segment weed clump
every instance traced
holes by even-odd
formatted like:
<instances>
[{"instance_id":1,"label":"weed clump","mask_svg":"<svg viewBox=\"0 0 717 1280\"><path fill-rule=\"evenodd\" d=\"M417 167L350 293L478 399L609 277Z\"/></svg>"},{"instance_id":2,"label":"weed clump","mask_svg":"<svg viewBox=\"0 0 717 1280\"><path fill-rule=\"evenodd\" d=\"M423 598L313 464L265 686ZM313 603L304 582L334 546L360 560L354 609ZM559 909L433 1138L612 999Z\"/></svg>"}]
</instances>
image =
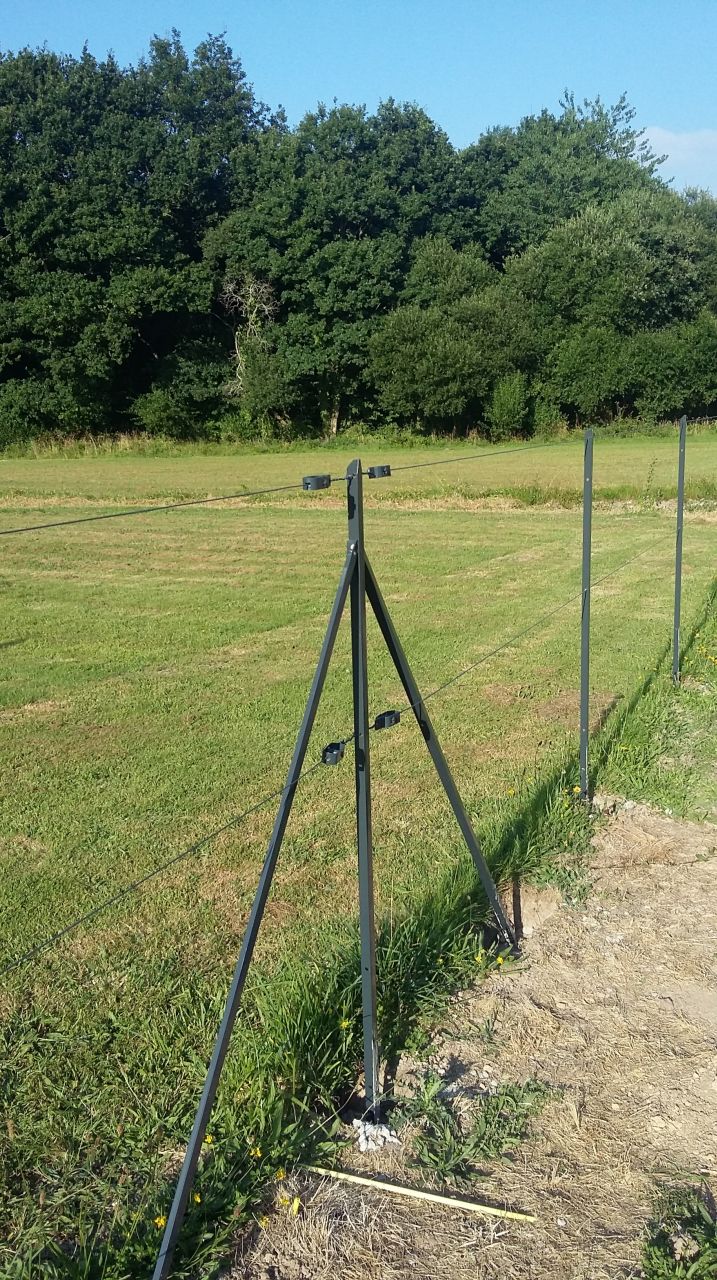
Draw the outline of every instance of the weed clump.
<instances>
[{"instance_id":1,"label":"weed clump","mask_svg":"<svg viewBox=\"0 0 717 1280\"><path fill-rule=\"evenodd\" d=\"M531 1119L545 1103L551 1090L545 1085L532 1079L521 1085L507 1084L481 1097L468 1127L462 1124L451 1099L446 1095L444 1081L434 1073L429 1073L421 1087L397 1112L397 1123L417 1127L412 1142L414 1162L444 1183L471 1182L481 1176L480 1163L506 1156L525 1136Z\"/></svg>"},{"instance_id":2,"label":"weed clump","mask_svg":"<svg viewBox=\"0 0 717 1280\"><path fill-rule=\"evenodd\" d=\"M669 1192L664 1198L657 1218L652 1224L644 1247L642 1263L645 1280L706 1280L717 1275L717 1208L710 1190L704 1185Z\"/></svg>"}]
</instances>

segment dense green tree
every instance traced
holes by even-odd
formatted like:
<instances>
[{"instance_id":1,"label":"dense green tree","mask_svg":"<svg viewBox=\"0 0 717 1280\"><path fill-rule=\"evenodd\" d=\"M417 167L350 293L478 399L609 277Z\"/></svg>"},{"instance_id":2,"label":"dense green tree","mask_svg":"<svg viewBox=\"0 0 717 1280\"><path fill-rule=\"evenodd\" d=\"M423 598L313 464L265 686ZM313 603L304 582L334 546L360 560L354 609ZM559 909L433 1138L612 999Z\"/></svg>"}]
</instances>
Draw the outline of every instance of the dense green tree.
<instances>
[{"instance_id":1,"label":"dense green tree","mask_svg":"<svg viewBox=\"0 0 717 1280\"><path fill-rule=\"evenodd\" d=\"M443 236L428 236L416 243L402 295L406 301L414 302L423 307L448 307L479 292L498 278L497 273L486 260L485 255L480 245L471 245L462 250L457 249Z\"/></svg>"},{"instance_id":2,"label":"dense green tree","mask_svg":"<svg viewBox=\"0 0 717 1280\"><path fill-rule=\"evenodd\" d=\"M684 412L694 416L706 413L714 414L717 409L717 317L705 310L694 322L673 325L657 331L643 331L633 335L622 354L623 384L629 395L630 405L640 414L653 418L676 416Z\"/></svg>"},{"instance_id":3,"label":"dense green tree","mask_svg":"<svg viewBox=\"0 0 717 1280\"><path fill-rule=\"evenodd\" d=\"M641 132L634 128L635 113L624 96L610 109L598 100L576 105L573 95L566 92L559 116L544 109L539 115L525 117L516 129L496 127L461 153L460 199L464 212L464 227L467 237L482 244L493 262L500 265L509 256L541 241L555 224L580 212L590 204L608 204L626 192L660 187L655 171L660 159L652 153Z\"/></svg>"},{"instance_id":4,"label":"dense green tree","mask_svg":"<svg viewBox=\"0 0 717 1280\"><path fill-rule=\"evenodd\" d=\"M100 64L86 51L79 60L43 51L0 56L0 431L6 436L56 426L72 431L105 423L129 408L135 396L168 376L164 366L185 345L217 335L212 310L214 281L201 249L208 228L227 212L237 193L232 156L264 122L240 67L223 41L209 38L189 60L176 37L153 41L148 60L125 72L111 58Z\"/></svg>"},{"instance_id":5,"label":"dense green tree","mask_svg":"<svg viewBox=\"0 0 717 1280\"><path fill-rule=\"evenodd\" d=\"M705 300L705 281L701 269L696 225L682 201L671 193L632 193L604 207L591 206L581 214L555 226L542 242L506 263L506 273L523 296L539 306L547 323L607 325L628 333L642 327L657 328L676 320L695 315Z\"/></svg>"},{"instance_id":6,"label":"dense green tree","mask_svg":"<svg viewBox=\"0 0 717 1280\"><path fill-rule=\"evenodd\" d=\"M342 420L370 408L373 391L367 369L369 341L380 317L389 312L399 298L415 240L443 228L451 220L445 196L451 187L455 155L445 135L418 108L387 101L371 116L362 108L344 106L307 115L293 133L270 131L257 142L252 198L229 217L212 240L215 258L228 280L249 272L269 284L279 305L261 358L257 352L253 372L265 390L275 387L282 402L265 406L282 412L299 402L306 415L336 431Z\"/></svg>"},{"instance_id":7,"label":"dense green tree","mask_svg":"<svg viewBox=\"0 0 717 1280\"><path fill-rule=\"evenodd\" d=\"M528 380L523 372L517 370L498 379L494 385L492 397L487 413L491 440L501 440L521 431L525 427L529 408L528 393Z\"/></svg>"},{"instance_id":8,"label":"dense green tree","mask_svg":"<svg viewBox=\"0 0 717 1280\"><path fill-rule=\"evenodd\" d=\"M623 361L624 339L612 328L585 324L574 326L563 340L557 344L546 363L543 390L572 417L584 421L604 418L627 407L624 398L625 379Z\"/></svg>"},{"instance_id":9,"label":"dense green tree","mask_svg":"<svg viewBox=\"0 0 717 1280\"><path fill-rule=\"evenodd\" d=\"M223 40L209 37L190 58L176 36L154 42L137 67L28 50L0 55L0 443L49 430L72 432L128 427L183 436L228 430L245 432L338 431L345 423L393 421L436 430L482 429L494 435L619 414L699 413L714 408L715 327L717 310L717 201L703 191L674 195L657 176L657 164L624 97L612 108L566 96L560 110L527 117L515 128L495 128L461 152L417 106L386 101L373 114L354 106L319 107L292 130L255 101L241 66Z\"/></svg>"},{"instance_id":10,"label":"dense green tree","mask_svg":"<svg viewBox=\"0 0 717 1280\"><path fill-rule=\"evenodd\" d=\"M408 417L414 424L435 429L443 425L455 429L483 419L494 381L511 372L530 347L524 313L515 308L509 313L503 289L503 278L486 261L478 245L456 251L444 237L429 237L418 243L402 294L405 301L386 316L372 337L372 372L379 389L382 406L395 418Z\"/></svg>"},{"instance_id":11,"label":"dense green tree","mask_svg":"<svg viewBox=\"0 0 717 1280\"><path fill-rule=\"evenodd\" d=\"M668 191L631 193L603 208L594 207L554 228L541 243L507 263L505 278L542 315L541 332L552 332L554 344L541 366L548 395L569 413L582 419L647 408L643 387L626 376L625 336L660 331L675 333L674 324L694 319L709 299L711 287L701 248L703 233L685 202ZM678 411L682 402L676 388L683 383L677 378L673 409ZM641 349L658 350L660 340ZM668 338L664 350L669 349L673 339Z\"/></svg>"},{"instance_id":12,"label":"dense green tree","mask_svg":"<svg viewBox=\"0 0 717 1280\"><path fill-rule=\"evenodd\" d=\"M683 404L695 412L710 403L710 374L700 377L683 349L689 333L699 362L709 360L708 330L688 325L712 302L714 241L710 231L711 204L705 199L686 201L666 190L632 191L603 206L593 206L551 228L541 242L508 259L501 274L490 268L474 247L459 252L439 239L420 245L403 294L411 301L387 315L373 345L373 365L384 405L392 414L435 426L441 419L452 428L470 419L503 433L511 416L516 430L526 423L529 376L534 399L538 395L574 420L603 419L617 413L678 412ZM661 350L666 361L650 392L647 370L658 363ZM525 412L510 408L512 394L525 403ZM626 348L625 338L642 338ZM632 375L625 359L631 350Z\"/></svg>"}]
</instances>

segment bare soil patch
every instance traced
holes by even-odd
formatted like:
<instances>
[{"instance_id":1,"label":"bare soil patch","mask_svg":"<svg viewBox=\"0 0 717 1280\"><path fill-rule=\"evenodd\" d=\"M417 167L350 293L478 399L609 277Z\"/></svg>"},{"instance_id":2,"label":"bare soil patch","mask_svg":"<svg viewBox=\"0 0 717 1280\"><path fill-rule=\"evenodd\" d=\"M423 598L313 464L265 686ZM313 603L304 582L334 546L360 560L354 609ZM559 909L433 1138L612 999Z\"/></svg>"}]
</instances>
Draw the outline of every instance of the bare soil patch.
<instances>
[{"instance_id":1,"label":"bare soil patch","mask_svg":"<svg viewBox=\"0 0 717 1280\"><path fill-rule=\"evenodd\" d=\"M440 1073L456 1104L467 1113L486 1089L535 1077L553 1087L551 1100L533 1123L531 1134L508 1160L492 1163L468 1194L496 1205L535 1213L535 1223L506 1222L392 1199L385 1192L350 1188L303 1172L278 1185L275 1204L260 1228L242 1240L231 1280L352 1280L411 1276L432 1280L620 1280L639 1276L642 1241L660 1180L699 1174L714 1178L717 1163L717 827L677 821L639 805L603 797L600 805L609 816L593 841L592 891L583 906L567 906L554 891L523 893L524 959L518 970L500 972L457 997L423 1060L400 1063L397 1092L430 1070ZM352 1149L344 1163L355 1171L428 1184L393 1148L365 1156ZM302 1207L291 1213L296 1194Z\"/></svg>"},{"instance_id":2,"label":"bare soil patch","mask_svg":"<svg viewBox=\"0 0 717 1280\"><path fill-rule=\"evenodd\" d=\"M563 690L536 706L536 714L542 719L551 722L563 724L570 729L578 722L580 703L580 689ZM590 706L591 718L590 730L592 734L597 731L620 699L621 695L616 695L610 691L594 690L591 694Z\"/></svg>"}]
</instances>

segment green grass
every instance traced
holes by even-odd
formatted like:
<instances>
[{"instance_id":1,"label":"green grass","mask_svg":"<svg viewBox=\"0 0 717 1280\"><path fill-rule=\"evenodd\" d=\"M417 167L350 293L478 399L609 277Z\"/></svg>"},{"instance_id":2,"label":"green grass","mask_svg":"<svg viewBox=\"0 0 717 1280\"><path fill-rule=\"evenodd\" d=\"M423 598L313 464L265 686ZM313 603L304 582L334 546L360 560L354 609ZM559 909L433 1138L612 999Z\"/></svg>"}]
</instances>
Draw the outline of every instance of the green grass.
<instances>
[{"instance_id":1,"label":"green grass","mask_svg":"<svg viewBox=\"0 0 717 1280\"><path fill-rule=\"evenodd\" d=\"M201 508L24 535L3 540L0 844L0 965L282 784L345 550L345 518L336 493L245 506ZM178 1147L187 1134L273 817L270 804L51 951L7 975L0 1000L3 1035L0 1260L9 1275L146 1277L160 1233L153 1220L167 1210ZM309 1155L328 1127L306 1117L327 1115L353 1085L361 1052L351 750L340 768L316 771L299 789L242 1014L221 1089L180 1261L180 1274L208 1275L232 1225L255 1212L274 1169ZM435 725L496 873L550 876L579 898L591 822L574 798L580 607L577 601L515 647L505 649L430 704ZM369 553L418 680L424 691L455 674L579 590L580 515L569 508L475 511L447 491L440 502L383 500L366 514ZM486 909L415 726L408 720L372 740L381 1038L387 1056L399 1053L458 984L482 970L475 957ZM646 555L595 589L593 604L593 711L629 732L619 717L670 637L673 516L642 500L635 509L595 513L595 578L644 547ZM247 483L275 483L304 470L297 454L285 457L20 460L2 463L9 523L50 506L57 518L78 513L78 493L96 509L122 502ZM308 759L351 728L350 638L343 624ZM685 619L698 617L714 573L714 526L705 512L688 520L685 543ZM371 626L371 714L401 703L400 687ZM562 445L534 456L549 459L555 483L569 489L582 450ZM610 483L620 483L623 441L615 441ZM706 620L700 644L714 652L713 621ZM628 467L636 491L645 492L633 452ZM616 765L605 733L606 768ZM692 646L689 664L708 661Z\"/></svg>"},{"instance_id":2,"label":"green grass","mask_svg":"<svg viewBox=\"0 0 717 1280\"><path fill-rule=\"evenodd\" d=\"M348 461L359 453L365 463L387 462L395 467L458 457L459 463L436 470L428 466L366 484L368 501L385 504L412 499L453 502L491 496L527 505L546 504L574 506L581 501L583 450L581 437L546 444L492 446L460 441L410 448L368 440L349 445L267 453L256 452L199 454L184 450L172 455L144 456L132 452L77 456L6 457L0 461L0 497L9 517L52 510L70 501L75 513L133 503L179 500L300 482L304 474L320 472L343 475ZM677 438L609 438L595 442L594 494L597 500L625 500L650 505L676 495ZM698 434L688 439L686 493L691 501L714 502L717 497L717 438ZM344 499L337 485L329 491L291 495L285 500L302 509L341 505Z\"/></svg>"},{"instance_id":3,"label":"green grass","mask_svg":"<svg viewBox=\"0 0 717 1280\"><path fill-rule=\"evenodd\" d=\"M663 1195L656 1220L652 1223L643 1252L642 1264L645 1280L707 1280L717 1275L717 1216L713 1197L708 1186L677 1188Z\"/></svg>"},{"instance_id":4,"label":"green grass","mask_svg":"<svg viewBox=\"0 0 717 1280\"><path fill-rule=\"evenodd\" d=\"M144 457L157 456L216 456L246 455L251 453L274 454L319 450L340 452L360 446L370 448L383 445L430 449L487 447L488 441L474 433L455 442L445 435L421 433L398 427L370 428L357 424L332 437L295 434L282 438L258 435L253 441L236 438L181 440L166 435L126 432L77 436L55 433L7 445L0 450L0 457L54 458L87 457L128 454ZM620 419L594 427L600 439L675 439L678 427L675 420ZM688 436L717 437L717 429L714 418L688 421ZM582 432L576 428L561 431L554 438L556 443L578 438ZM508 445L522 442L517 438L508 438Z\"/></svg>"},{"instance_id":5,"label":"green grass","mask_svg":"<svg viewBox=\"0 0 717 1280\"><path fill-rule=\"evenodd\" d=\"M700 821L717 819L717 597L713 591L708 598L694 634L690 638L683 656L680 688L675 690L671 677L671 664L664 664L651 680L639 701L624 718L619 717L600 763L600 782L605 788L666 809L678 816Z\"/></svg>"}]
</instances>

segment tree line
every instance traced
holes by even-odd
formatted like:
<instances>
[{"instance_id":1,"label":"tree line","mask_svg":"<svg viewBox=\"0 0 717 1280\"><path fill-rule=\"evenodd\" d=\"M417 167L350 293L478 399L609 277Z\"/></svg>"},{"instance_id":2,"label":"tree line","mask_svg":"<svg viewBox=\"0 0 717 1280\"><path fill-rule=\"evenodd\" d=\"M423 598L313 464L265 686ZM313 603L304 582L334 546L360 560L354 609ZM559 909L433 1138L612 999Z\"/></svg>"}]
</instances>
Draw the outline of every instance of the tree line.
<instances>
[{"instance_id":1,"label":"tree line","mask_svg":"<svg viewBox=\"0 0 717 1280\"><path fill-rule=\"evenodd\" d=\"M50 432L138 430L180 437L290 437L338 432L353 424L458 433L475 428L496 439L515 431L551 432L563 423L715 412L717 405L717 202L707 192L670 190L625 98L612 107L565 95L558 110L525 117L517 127L495 127L462 150L416 105L387 100L373 113L356 106L319 107L291 130L283 116L257 101L240 63L222 38L210 37L189 57L177 36L155 40L137 67L38 50L0 53L0 445Z\"/></svg>"}]
</instances>

